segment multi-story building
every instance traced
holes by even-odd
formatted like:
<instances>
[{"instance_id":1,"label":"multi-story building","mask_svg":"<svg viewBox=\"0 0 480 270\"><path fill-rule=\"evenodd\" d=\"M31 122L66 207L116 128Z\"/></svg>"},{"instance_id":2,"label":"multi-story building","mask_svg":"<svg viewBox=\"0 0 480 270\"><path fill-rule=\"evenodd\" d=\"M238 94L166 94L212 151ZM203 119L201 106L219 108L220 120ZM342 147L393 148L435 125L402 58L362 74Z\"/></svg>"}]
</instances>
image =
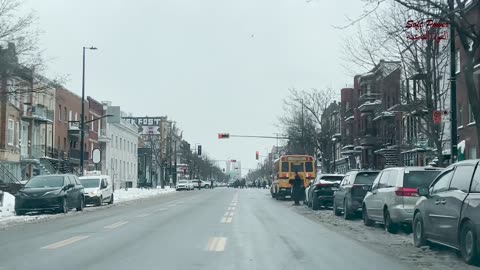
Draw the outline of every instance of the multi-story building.
<instances>
[{"instance_id":1,"label":"multi-story building","mask_svg":"<svg viewBox=\"0 0 480 270\"><path fill-rule=\"evenodd\" d=\"M334 101L325 109L321 116L322 129L320 137L321 142L320 143L321 147L320 151L322 168L322 172L327 173L336 171L337 167L337 160L340 159L340 148L341 140L340 142L341 132L340 109L340 103Z\"/></svg>"},{"instance_id":2,"label":"multi-story building","mask_svg":"<svg viewBox=\"0 0 480 270\"><path fill-rule=\"evenodd\" d=\"M92 170L98 169L100 164L94 164L92 159L93 155L92 154L94 149L99 149L101 148L99 140L101 129L102 131L102 121L105 116L105 113L102 102L96 101L93 97L87 96L88 106L88 114L89 112L88 118L89 134L88 139L87 148L85 148L89 153L89 160L85 159L85 168Z\"/></svg>"},{"instance_id":3,"label":"multi-story building","mask_svg":"<svg viewBox=\"0 0 480 270\"><path fill-rule=\"evenodd\" d=\"M344 158L337 159L335 163L344 171L351 169L379 169L390 166L397 166L401 164L399 160L401 135L401 113L389 110L400 102L400 80L401 74L400 63L382 60L369 73L354 78L354 87L341 89L342 104L340 122L344 125L341 132L341 153Z\"/></svg>"},{"instance_id":4,"label":"multi-story building","mask_svg":"<svg viewBox=\"0 0 480 270\"><path fill-rule=\"evenodd\" d=\"M456 53L456 62L457 108L457 121L458 137L459 159L474 159L479 158L480 151L479 146L480 141L477 141L477 128L478 123L475 122L468 95L465 74L466 53L457 34L456 39L456 43L457 48ZM466 16L471 20L473 28L478 27L480 23L478 19L480 14L479 7L474 0L472 3L475 3L466 8L467 11ZM479 54L478 52L475 58L474 75L474 81L477 91L477 95L480 95L480 65Z\"/></svg>"},{"instance_id":5,"label":"multi-story building","mask_svg":"<svg viewBox=\"0 0 480 270\"><path fill-rule=\"evenodd\" d=\"M108 115L114 115L105 119L107 120L102 122L101 127L105 126L105 128L101 133L101 137L100 141L104 143L101 149L105 149L102 152L102 173L110 175L114 183L114 188L134 187L138 187L138 153L137 151L139 140L138 126L134 122L124 119L128 115L122 112L118 106L112 106L111 102L107 101L102 103ZM108 136L110 140L104 138Z\"/></svg>"}]
</instances>

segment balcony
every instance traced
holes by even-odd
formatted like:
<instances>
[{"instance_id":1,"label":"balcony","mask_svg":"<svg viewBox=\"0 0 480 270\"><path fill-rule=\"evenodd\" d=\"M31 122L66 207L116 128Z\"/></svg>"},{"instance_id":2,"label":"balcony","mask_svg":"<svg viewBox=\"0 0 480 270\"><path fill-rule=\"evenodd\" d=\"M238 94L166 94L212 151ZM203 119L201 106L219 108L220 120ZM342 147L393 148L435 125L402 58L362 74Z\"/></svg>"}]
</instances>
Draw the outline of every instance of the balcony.
<instances>
[{"instance_id":1,"label":"balcony","mask_svg":"<svg viewBox=\"0 0 480 270\"><path fill-rule=\"evenodd\" d=\"M391 119L395 117L395 114L392 112L388 111L383 111L377 114L373 120L374 121L383 119L391 121L394 121Z\"/></svg>"},{"instance_id":2,"label":"balcony","mask_svg":"<svg viewBox=\"0 0 480 270\"><path fill-rule=\"evenodd\" d=\"M347 123L349 123L353 121L355 117L354 115L354 111L352 107L348 109L345 112L344 117L344 121Z\"/></svg>"},{"instance_id":3,"label":"balcony","mask_svg":"<svg viewBox=\"0 0 480 270\"><path fill-rule=\"evenodd\" d=\"M81 153L79 149L70 149L69 154L69 158L71 159L80 160ZM88 160L89 159L89 155L88 151L86 152L84 152L84 160Z\"/></svg>"},{"instance_id":4,"label":"balcony","mask_svg":"<svg viewBox=\"0 0 480 270\"><path fill-rule=\"evenodd\" d=\"M369 112L373 112L377 107L381 106L381 102L380 100L376 100L374 101L368 101L360 105L358 109L363 113Z\"/></svg>"},{"instance_id":5,"label":"balcony","mask_svg":"<svg viewBox=\"0 0 480 270\"><path fill-rule=\"evenodd\" d=\"M365 135L360 138L359 142L361 146L370 146L379 145L380 143L380 139L378 137L370 135Z\"/></svg>"},{"instance_id":6,"label":"balcony","mask_svg":"<svg viewBox=\"0 0 480 270\"><path fill-rule=\"evenodd\" d=\"M109 142L111 139L106 129L100 129L100 132L98 137L98 141L101 142Z\"/></svg>"},{"instance_id":7,"label":"balcony","mask_svg":"<svg viewBox=\"0 0 480 270\"><path fill-rule=\"evenodd\" d=\"M79 125L80 127L80 122L71 122L69 123L68 134L73 138L80 138L80 130ZM90 129L88 125L85 125L84 128L84 137L87 137L89 133L89 129Z\"/></svg>"},{"instance_id":8,"label":"balcony","mask_svg":"<svg viewBox=\"0 0 480 270\"><path fill-rule=\"evenodd\" d=\"M49 110L45 107L41 105L36 105L38 106L34 106L22 115L22 118L28 120L33 120L44 123L53 123L54 119L54 112L53 110Z\"/></svg>"}]
</instances>

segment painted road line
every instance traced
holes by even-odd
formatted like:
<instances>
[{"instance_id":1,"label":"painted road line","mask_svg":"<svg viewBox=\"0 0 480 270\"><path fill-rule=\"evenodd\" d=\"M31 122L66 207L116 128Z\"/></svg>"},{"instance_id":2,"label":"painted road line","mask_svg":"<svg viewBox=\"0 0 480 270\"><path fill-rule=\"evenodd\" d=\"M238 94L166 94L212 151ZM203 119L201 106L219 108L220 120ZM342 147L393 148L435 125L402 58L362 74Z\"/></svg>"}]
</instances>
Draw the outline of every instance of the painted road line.
<instances>
[{"instance_id":1,"label":"painted road line","mask_svg":"<svg viewBox=\"0 0 480 270\"><path fill-rule=\"evenodd\" d=\"M223 237L214 237L210 238L207 246L207 250L210 251L219 252L224 251L226 246L227 238Z\"/></svg>"},{"instance_id":2,"label":"painted road line","mask_svg":"<svg viewBox=\"0 0 480 270\"><path fill-rule=\"evenodd\" d=\"M222 217L221 221L219 222L223 223L226 223L227 217Z\"/></svg>"},{"instance_id":3,"label":"painted road line","mask_svg":"<svg viewBox=\"0 0 480 270\"><path fill-rule=\"evenodd\" d=\"M234 212L230 212L229 216L232 217L234 216Z\"/></svg>"},{"instance_id":4,"label":"painted road line","mask_svg":"<svg viewBox=\"0 0 480 270\"><path fill-rule=\"evenodd\" d=\"M145 213L141 214L135 217L140 217L138 218L145 217L151 215L151 213Z\"/></svg>"},{"instance_id":5,"label":"painted road line","mask_svg":"<svg viewBox=\"0 0 480 270\"><path fill-rule=\"evenodd\" d=\"M230 214L230 212L227 212L223 215L225 216L229 216Z\"/></svg>"},{"instance_id":6,"label":"painted road line","mask_svg":"<svg viewBox=\"0 0 480 270\"><path fill-rule=\"evenodd\" d=\"M67 245L72 244L78 241L88 238L90 236L76 236L65 240L54 243L43 247L40 249L56 249Z\"/></svg>"},{"instance_id":7,"label":"painted road line","mask_svg":"<svg viewBox=\"0 0 480 270\"><path fill-rule=\"evenodd\" d=\"M221 223L231 223L233 218L231 217L224 217L221 219Z\"/></svg>"},{"instance_id":8,"label":"painted road line","mask_svg":"<svg viewBox=\"0 0 480 270\"><path fill-rule=\"evenodd\" d=\"M153 210L153 212L165 211L169 208L158 208L160 209Z\"/></svg>"},{"instance_id":9,"label":"painted road line","mask_svg":"<svg viewBox=\"0 0 480 270\"><path fill-rule=\"evenodd\" d=\"M168 205L166 206L168 207L174 207L178 204L170 204Z\"/></svg>"},{"instance_id":10,"label":"painted road line","mask_svg":"<svg viewBox=\"0 0 480 270\"><path fill-rule=\"evenodd\" d=\"M231 203L230 206L236 206L236 203Z\"/></svg>"},{"instance_id":11,"label":"painted road line","mask_svg":"<svg viewBox=\"0 0 480 270\"><path fill-rule=\"evenodd\" d=\"M235 207L228 207L229 212L230 211L234 211L235 209Z\"/></svg>"},{"instance_id":12,"label":"painted road line","mask_svg":"<svg viewBox=\"0 0 480 270\"><path fill-rule=\"evenodd\" d=\"M103 227L106 229L111 229L119 227L124 225L128 223L128 221L121 221L116 223Z\"/></svg>"}]
</instances>

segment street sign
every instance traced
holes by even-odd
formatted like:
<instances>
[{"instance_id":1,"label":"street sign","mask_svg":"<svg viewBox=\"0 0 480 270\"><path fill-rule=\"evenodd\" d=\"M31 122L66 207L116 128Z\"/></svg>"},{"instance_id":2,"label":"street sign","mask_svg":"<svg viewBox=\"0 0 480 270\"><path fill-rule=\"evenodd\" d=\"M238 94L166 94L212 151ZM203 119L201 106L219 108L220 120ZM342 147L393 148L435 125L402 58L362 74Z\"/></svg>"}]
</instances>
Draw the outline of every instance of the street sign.
<instances>
[{"instance_id":1,"label":"street sign","mask_svg":"<svg viewBox=\"0 0 480 270\"><path fill-rule=\"evenodd\" d=\"M442 122L442 112L437 110L435 111L433 111L433 118L434 124L441 124Z\"/></svg>"},{"instance_id":2,"label":"street sign","mask_svg":"<svg viewBox=\"0 0 480 270\"><path fill-rule=\"evenodd\" d=\"M94 150L93 148L92 155L92 159L94 164L98 164L100 162L101 158L101 156L100 149L96 148Z\"/></svg>"}]
</instances>

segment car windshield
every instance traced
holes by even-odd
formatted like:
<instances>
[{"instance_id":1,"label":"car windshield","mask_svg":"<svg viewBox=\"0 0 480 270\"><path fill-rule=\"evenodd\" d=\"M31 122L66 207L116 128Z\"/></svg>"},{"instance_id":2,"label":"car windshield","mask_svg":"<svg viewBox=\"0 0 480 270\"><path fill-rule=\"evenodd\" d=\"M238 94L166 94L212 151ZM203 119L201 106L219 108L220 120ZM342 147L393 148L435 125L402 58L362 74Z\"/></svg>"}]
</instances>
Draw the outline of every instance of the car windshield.
<instances>
[{"instance_id":1,"label":"car windshield","mask_svg":"<svg viewBox=\"0 0 480 270\"><path fill-rule=\"evenodd\" d=\"M86 188L95 188L100 186L100 179L96 178L81 178L80 181L82 185Z\"/></svg>"},{"instance_id":2,"label":"car windshield","mask_svg":"<svg viewBox=\"0 0 480 270\"><path fill-rule=\"evenodd\" d=\"M404 174L404 178L403 187L408 188L414 188L425 187L429 186L432 181L436 178L441 171L440 170L410 171L407 168Z\"/></svg>"},{"instance_id":3,"label":"car windshield","mask_svg":"<svg viewBox=\"0 0 480 270\"><path fill-rule=\"evenodd\" d=\"M185 180L181 180L177 182L180 184L182 184L189 183Z\"/></svg>"},{"instance_id":4,"label":"car windshield","mask_svg":"<svg viewBox=\"0 0 480 270\"><path fill-rule=\"evenodd\" d=\"M25 188L40 188L47 187L45 188L52 187L62 187L64 183L64 177L62 176L39 176L31 179L25 186Z\"/></svg>"},{"instance_id":5,"label":"car windshield","mask_svg":"<svg viewBox=\"0 0 480 270\"><path fill-rule=\"evenodd\" d=\"M365 185L372 185L379 172L361 172L363 173L358 173L355 178L354 184Z\"/></svg>"}]
</instances>

